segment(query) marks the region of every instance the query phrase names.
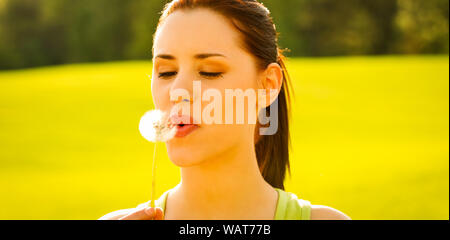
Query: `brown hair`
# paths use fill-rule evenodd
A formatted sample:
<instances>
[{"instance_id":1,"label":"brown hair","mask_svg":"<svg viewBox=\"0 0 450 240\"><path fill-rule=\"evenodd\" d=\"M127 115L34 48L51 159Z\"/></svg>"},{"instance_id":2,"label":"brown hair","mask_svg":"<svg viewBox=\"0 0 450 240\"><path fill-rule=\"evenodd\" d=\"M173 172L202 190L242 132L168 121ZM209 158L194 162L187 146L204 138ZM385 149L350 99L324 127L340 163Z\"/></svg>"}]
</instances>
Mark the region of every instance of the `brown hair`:
<instances>
[{"instance_id":1,"label":"brown hair","mask_svg":"<svg viewBox=\"0 0 450 240\"><path fill-rule=\"evenodd\" d=\"M257 125L255 135L255 150L259 167L262 175L267 182L272 186L276 188L284 189L284 182L286 170L290 175L289 152L290 143L289 132L289 111L290 95L289 91L290 79L285 64L285 58L282 53L283 52L278 46L278 34L268 9L261 3L255 0L174 0L166 5L159 20L158 28L171 13L177 10L185 9L206 8L216 12L231 20L231 22L241 34L243 38L243 48L255 57L257 65L260 69L265 69L270 64L275 62L279 64L283 71L283 82L281 90L278 96L278 131L273 135L259 135L259 125ZM270 105L265 110L269 114Z\"/></svg>"}]
</instances>

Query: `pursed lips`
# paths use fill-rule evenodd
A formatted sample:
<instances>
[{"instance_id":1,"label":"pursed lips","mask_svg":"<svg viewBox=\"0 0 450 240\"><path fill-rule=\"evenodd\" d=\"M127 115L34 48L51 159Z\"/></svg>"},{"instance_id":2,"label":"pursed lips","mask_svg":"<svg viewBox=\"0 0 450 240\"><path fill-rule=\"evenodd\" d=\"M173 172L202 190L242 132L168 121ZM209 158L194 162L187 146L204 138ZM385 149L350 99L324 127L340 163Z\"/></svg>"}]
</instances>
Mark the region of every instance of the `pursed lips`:
<instances>
[{"instance_id":1,"label":"pursed lips","mask_svg":"<svg viewBox=\"0 0 450 240\"><path fill-rule=\"evenodd\" d=\"M194 125L194 120L192 117L184 115L173 115L170 117L170 121L172 125L176 125L177 131L175 137L181 138L186 136L190 134L192 132L199 128L199 125L195 124Z\"/></svg>"}]
</instances>

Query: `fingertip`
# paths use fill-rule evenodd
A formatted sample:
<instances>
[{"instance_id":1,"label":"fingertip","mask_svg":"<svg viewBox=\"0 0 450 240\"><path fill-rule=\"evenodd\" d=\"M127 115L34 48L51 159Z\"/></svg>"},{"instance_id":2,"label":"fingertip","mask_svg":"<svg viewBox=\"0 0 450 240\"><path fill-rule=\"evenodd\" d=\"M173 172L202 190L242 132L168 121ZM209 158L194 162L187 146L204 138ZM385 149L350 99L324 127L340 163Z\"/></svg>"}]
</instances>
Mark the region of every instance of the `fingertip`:
<instances>
[{"instance_id":1,"label":"fingertip","mask_svg":"<svg viewBox=\"0 0 450 240\"><path fill-rule=\"evenodd\" d=\"M163 220L164 214L162 209L158 207L156 208L155 209L155 218L153 219L159 220Z\"/></svg>"}]
</instances>

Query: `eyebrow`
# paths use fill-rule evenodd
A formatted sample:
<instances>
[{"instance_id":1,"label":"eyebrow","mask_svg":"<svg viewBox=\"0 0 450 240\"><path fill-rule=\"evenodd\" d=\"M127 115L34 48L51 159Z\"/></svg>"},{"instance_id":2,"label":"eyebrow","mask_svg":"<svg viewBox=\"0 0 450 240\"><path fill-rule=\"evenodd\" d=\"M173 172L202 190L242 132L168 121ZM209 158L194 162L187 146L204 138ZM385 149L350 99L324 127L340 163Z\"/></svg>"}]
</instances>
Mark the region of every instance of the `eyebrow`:
<instances>
[{"instance_id":1,"label":"eyebrow","mask_svg":"<svg viewBox=\"0 0 450 240\"><path fill-rule=\"evenodd\" d=\"M196 59L205 59L211 57L225 57L226 59L226 56L222 54L216 53L203 53L201 54L197 54L193 57ZM155 57L156 58L154 59L159 58L170 60L174 60L177 58L173 56L168 54L160 54Z\"/></svg>"}]
</instances>

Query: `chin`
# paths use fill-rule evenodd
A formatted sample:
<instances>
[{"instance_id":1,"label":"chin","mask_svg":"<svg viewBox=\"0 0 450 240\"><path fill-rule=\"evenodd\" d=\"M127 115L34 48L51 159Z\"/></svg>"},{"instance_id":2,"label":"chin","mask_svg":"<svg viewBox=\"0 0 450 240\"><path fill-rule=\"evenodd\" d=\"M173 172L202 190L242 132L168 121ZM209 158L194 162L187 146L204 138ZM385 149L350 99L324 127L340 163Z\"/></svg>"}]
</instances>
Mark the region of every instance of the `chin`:
<instances>
[{"instance_id":1,"label":"chin","mask_svg":"<svg viewBox=\"0 0 450 240\"><path fill-rule=\"evenodd\" d=\"M182 156L175 155L174 157L172 154L169 154L170 161L178 167L191 167L197 165L201 163L202 162L195 159L194 159L190 156L186 156L186 154L185 154Z\"/></svg>"},{"instance_id":2,"label":"chin","mask_svg":"<svg viewBox=\"0 0 450 240\"><path fill-rule=\"evenodd\" d=\"M167 150L170 161L174 164L179 167L189 167L194 166L200 164L202 157L193 149L189 147L175 146L171 146L169 143L167 146Z\"/></svg>"}]
</instances>

